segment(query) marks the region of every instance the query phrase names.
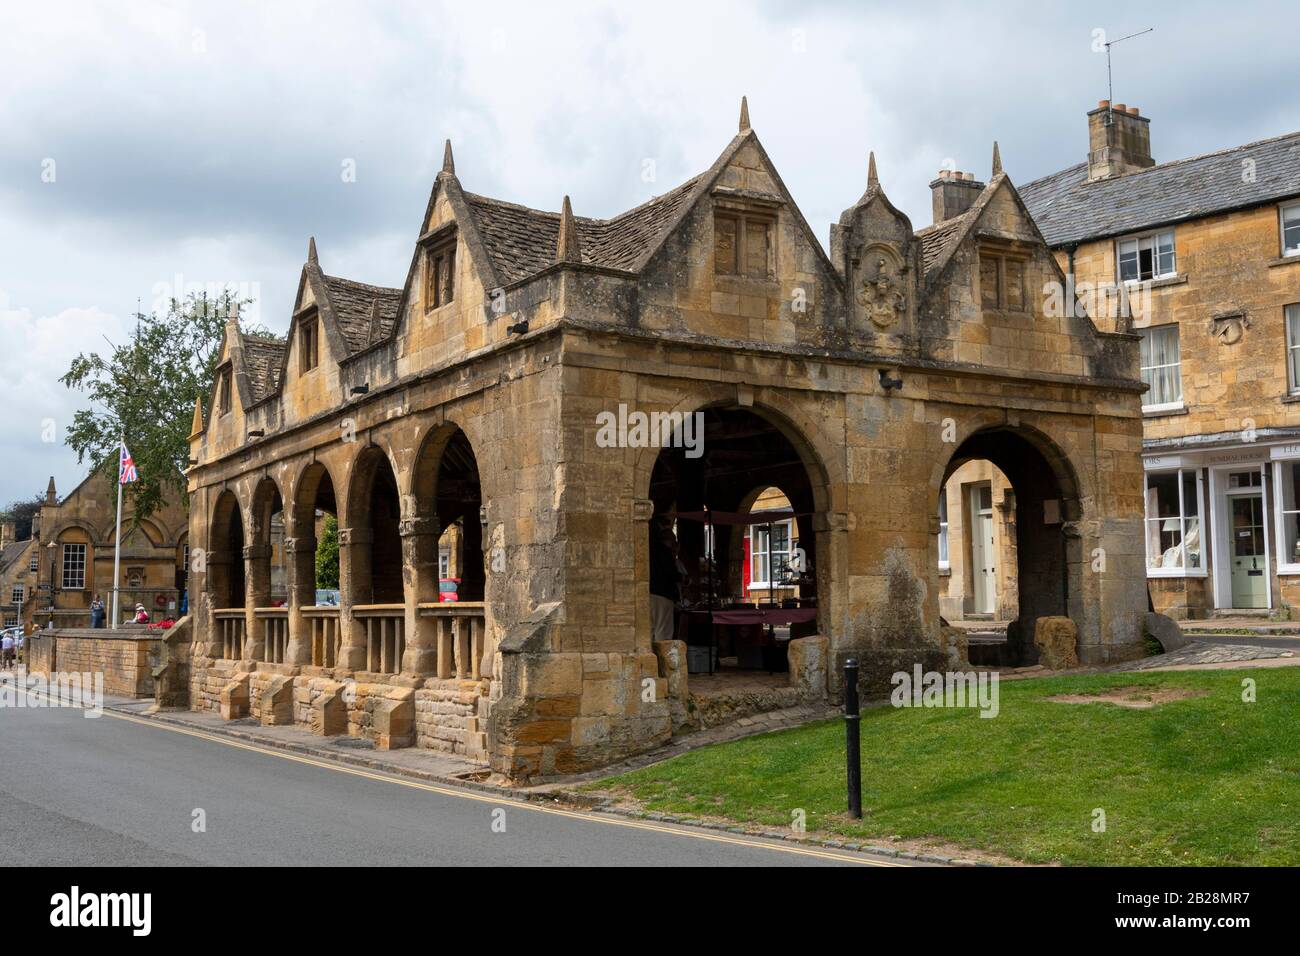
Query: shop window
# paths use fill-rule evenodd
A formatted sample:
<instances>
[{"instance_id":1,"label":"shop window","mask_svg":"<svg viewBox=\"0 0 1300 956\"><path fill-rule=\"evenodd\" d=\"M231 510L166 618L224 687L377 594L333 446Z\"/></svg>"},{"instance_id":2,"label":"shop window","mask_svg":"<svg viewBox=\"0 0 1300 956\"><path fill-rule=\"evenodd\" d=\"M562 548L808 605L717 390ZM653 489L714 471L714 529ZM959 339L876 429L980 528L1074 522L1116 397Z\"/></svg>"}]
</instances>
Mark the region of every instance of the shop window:
<instances>
[{"instance_id":1,"label":"shop window","mask_svg":"<svg viewBox=\"0 0 1300 956\"><path fill-rule=\"evenodd\" d=\"M1277 462L1276 482L1278 499L1276 509L1278 513L1279 563L1286 570L1300 574L1300 461Z\"/></svg>"},{"instance_id":2,"label":"shop window","mask_svg":"<svg viewBox=\"0 0 1300 956\"><path fill-rule=\"evenodd\" d=\"M1194 469L1180 469L1175 471L1147 474L1145 480L1146 548L1148 569L1153 576L1202 572L1201 493L1199 476Z\"/></svg>"},{"instance_id":3,"label":"shop window","mask_svg":"<svg viewBox=\"0 0 1300 956\"><path fill-rule=\"evenodd\" d=\"M1140 281L1172 276L1176 274L1174 235L1172 230L1118 241L1117 248L1120 281Z\"/></svg>"},{"instance_id":4,"label":"shop window","mask_svg":"<svg viewBox=\"0 0 1300 956\"><path fill-rule=\"evenodd\" d=\"M1140 345L1140 357L1141 377L1149 389L1143 398L1143 410L1154 411L1175 409L1182 406L1179 328L1175 323L1139 330L1142 337Z\"/></svg>"}]
</instances>

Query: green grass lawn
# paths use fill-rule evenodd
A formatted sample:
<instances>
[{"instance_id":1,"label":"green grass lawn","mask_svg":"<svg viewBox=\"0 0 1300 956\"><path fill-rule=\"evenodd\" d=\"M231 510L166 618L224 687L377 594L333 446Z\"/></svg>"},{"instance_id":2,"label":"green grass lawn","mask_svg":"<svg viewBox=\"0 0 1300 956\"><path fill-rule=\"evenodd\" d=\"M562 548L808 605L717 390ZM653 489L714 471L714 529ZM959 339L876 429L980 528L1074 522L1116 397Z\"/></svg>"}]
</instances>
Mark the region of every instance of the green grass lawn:
<instances>
[{"instance_id":1,"label":"green grass lawn","mask_svg":"<svg viewBox=\"0 0 1300 956\"><path fill-rule=\"evenodd\" d=\"M874 708L863 712L862 726L863 820L854 822L845 815L844 722L833 720L701 749L588 787L632 798L650 811L724 818L769 829L789 827L795 807L807 812L807 828L874 843L894 837L941 841L1034 863L1111 865L1300 864L1300 667L1264 669L1101 675L1002 682L1000 715L981 719L976 710ZM1044 700L1051 695L1091 693L1126 686L1190 689L1205 694L1138 710L1105 703L1069 704ZM1242 702L1242 679L1255 680L1257 703ZM1093 809L1105 810L1106 832L1093 832Z\"/></svg>"}]
</instances>

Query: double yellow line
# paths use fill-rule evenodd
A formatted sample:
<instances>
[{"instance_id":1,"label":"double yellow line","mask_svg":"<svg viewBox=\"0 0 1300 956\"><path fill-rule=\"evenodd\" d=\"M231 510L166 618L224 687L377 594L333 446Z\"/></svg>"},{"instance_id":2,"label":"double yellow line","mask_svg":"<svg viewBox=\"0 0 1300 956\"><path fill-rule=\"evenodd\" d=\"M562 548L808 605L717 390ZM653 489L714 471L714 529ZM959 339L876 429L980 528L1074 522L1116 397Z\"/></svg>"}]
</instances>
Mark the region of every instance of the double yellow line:
<instances>
[{"instance_id":1,"label":"double yellow line","mask_svg":"<svg viewBox=\"0 0 1300 956\"><path fill-rule=\"evenodd\" d=\"M501 797L392 776L233 739L223 735L179 726L171 723L105 709L102 715L156 729L160 729L332 771L418 790L497 806L506 805L529 811L556 815L586 822L668 834L680 837L868 866L897 867L900 863L809 846L771 842L711 831L665 825L613 815L577 811L505 797Z\"/></svg>"}]
</instances>

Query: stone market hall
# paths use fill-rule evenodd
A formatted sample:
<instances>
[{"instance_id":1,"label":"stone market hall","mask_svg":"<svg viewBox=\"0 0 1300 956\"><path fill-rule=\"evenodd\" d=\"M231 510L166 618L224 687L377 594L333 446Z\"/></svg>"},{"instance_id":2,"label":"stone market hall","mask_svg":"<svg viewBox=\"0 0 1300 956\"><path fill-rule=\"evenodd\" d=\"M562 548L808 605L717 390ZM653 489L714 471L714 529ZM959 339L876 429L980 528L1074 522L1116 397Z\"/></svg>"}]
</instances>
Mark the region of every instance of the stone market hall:
<instances>
[{"instance_id":1,"label":"stone market hall","mask_svg":"<svg viewBox=\"0 0 1300 956\"><path fill-rule=\"evenodd\" d=\"M211 395L197 405L189 455L192 633L175 702L240 717L458 754L514 781L582 771L655 748L718 717L701 690L760 680L773 707L838 700L844 659L860 659L864 694L882 694L897 669L948 669L963 650L940 616L938 499L948 477L969 461L992 462L1013 491L1018 618L1009 629L1009 659L1034 662L1036 621L1069 618L1082 662L1097 664L1140 656L1147 599L1143 569L1142 389L1137 335L1100 331L1083 312L1050 309L1044 291L1064 277L996 155L987 184L953 172L934 182L935 223L918 231L887 199L870 158L866 189L831 228L829 252L817 241L741 107L740 130L708 169L661 196L607 220L543 211L464 191L447 144L401 287L382 288L327 274L311 241L285 342L248 335L229 322ZM652 534L671 526L683 575L672 640L653 639L650 590ZM635 413L698 426L697 442L597 441L601 420ZM316 559L322 515L338 520L338 603L319 603ZM729 664L749 656L732 630L758 636L762 651L749 672ZM778 601L754 585L785 573ZM283 580L285 599L272 601L272 580ZM759 500L782 505L754 518Z\"/></svg>"}]
</instances>

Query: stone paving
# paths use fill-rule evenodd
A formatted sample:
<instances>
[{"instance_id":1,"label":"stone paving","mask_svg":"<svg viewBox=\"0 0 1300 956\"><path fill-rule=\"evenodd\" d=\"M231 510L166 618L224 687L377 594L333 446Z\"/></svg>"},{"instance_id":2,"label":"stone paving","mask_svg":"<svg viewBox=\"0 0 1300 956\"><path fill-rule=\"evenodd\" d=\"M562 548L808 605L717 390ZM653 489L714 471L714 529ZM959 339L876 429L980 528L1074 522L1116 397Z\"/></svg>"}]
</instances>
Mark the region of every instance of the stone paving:
<instances>
[{"instance_id":1,"label":"stone paving","mask_svg":"<svg viewBox=\"0 0 1300 956\"><path fill-rule=\"evenodd\" d=\"M1268 666L1283 666L1300 662L1295 651L1282 648L1233 643L1215 643L1199 641L1170 653L1123 664L1110 669L1117 671L1152 671L1200 667L1209 669L1266 662Z\"/></svg>"}]
</instances>

